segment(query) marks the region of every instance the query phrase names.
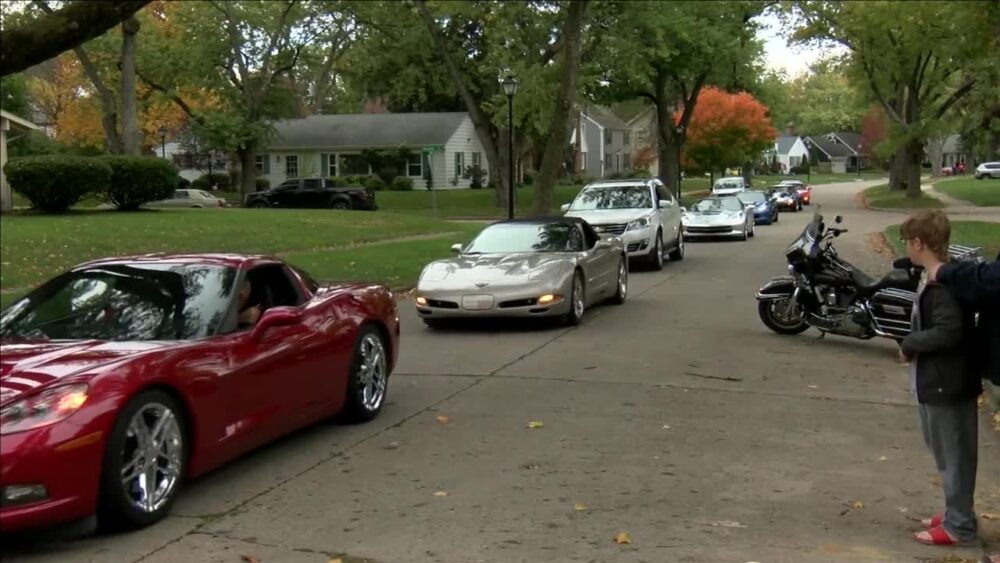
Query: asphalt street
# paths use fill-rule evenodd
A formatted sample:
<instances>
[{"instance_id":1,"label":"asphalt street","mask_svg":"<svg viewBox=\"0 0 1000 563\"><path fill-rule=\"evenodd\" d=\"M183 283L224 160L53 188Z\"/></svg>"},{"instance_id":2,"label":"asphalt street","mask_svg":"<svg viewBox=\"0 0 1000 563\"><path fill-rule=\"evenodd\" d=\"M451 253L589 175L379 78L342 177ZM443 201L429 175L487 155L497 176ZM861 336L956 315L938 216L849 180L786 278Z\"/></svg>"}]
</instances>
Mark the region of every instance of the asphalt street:
<instances>
[{"instance_id":1,"label":"asphalt street","mask_svg":"<svg viewBox=\"0 0 1000 563\"><path fill-rule=\"evenodd\" d=\"M783 249L804 227L816 204L803 213L784 213L777 225L759 228L751 241L690 243L685 261L667 264L662 272L633 271L628 303L592 309L578 328L491 325L434 333L420 324L409 301L400 302L404 325L400 366L390 381L388 406L376 422L357 426L321 425L295 434L188 485L167 521L138 532L66 541L21 542L4 546L4 561L211 562L325 562L339 557L344 563L599 562L745 562L933 561L951 554L972 559L982 554L982 544L957 550L920 546L909 537L943 503L933 463L920 438L915 404L891 342L818 337L814 330L792 338L773 334L758 321L754 292L765 279L785 272ZM884 272L888 259L872 253L867 236L901 220L903 215L860 210L854 201L862 182L815 187L814 200L829 217L842 213L849 232L837 241L841 255L874 275ZM978 500L985 541L1000 550L1000 439L982 418ZM624 531L631 543L615 543ZM980 213L976 219L1000 220Z\"/></svg>"}]
</instances>

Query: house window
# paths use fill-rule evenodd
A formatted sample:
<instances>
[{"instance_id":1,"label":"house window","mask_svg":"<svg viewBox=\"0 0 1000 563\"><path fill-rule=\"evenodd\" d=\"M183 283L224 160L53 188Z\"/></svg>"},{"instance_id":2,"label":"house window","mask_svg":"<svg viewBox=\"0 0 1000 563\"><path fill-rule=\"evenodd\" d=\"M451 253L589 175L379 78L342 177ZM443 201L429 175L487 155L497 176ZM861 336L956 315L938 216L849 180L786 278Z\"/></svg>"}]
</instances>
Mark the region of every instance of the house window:
<instances>
[{"instance_id":1,"label":"house window","mask_svg":"<svg viewBox=\"0 0 1000 563\"><path fill-rule=\"evenodd\" d=\"M359 154L347 154L341 156L342 162L341 161L342 167L341 174L346 176L369 175L370 173L370 168L366 160Z\"/></svg>"},{"instance_id":2,"label":"house window","mask_svg":"<svg viewBox=\"0 0 1000 563\"><path fill-rule=\"evenodd\" d=\"M267 157L267 155L255 155L255 172L259 175L264 173L265 169L265 160Z\"/></svg>"},{"instance_id":3,"label":"house window","mask_svg":"<svg viewBox=\"0 0 1000 563\"><path fill-rule=\"evenodd\" d=\"M790 163L790 167L795 167L800 165L802 160L802 156L790 156L789 163Z\"/></svg>"},{"instance_id":4,"label":"house window","mask_svg":"<svg viewBox=\"0 0 1000 563\"><path fill-rule=\"evenodd\" d=\"M464 174L464 152L455 152L455 178L462 178Z\"/></svg>"},{"instance_id":5,"label":"house window","mask_svg":"<svg viewBox=\"0 0 1000 563\"><path fill-rule=\"evenodd\" d=\"M630 132L628 131L624 131L623 134L623 142L624 146L629 146L630 144Z\"/></svg>"},{"instance_id":6,"label":"house window","mask_svg":"<svg viewBox=\"0 0 1000 563\"><path fill-rule=\"evenodd\" d=\"M423 160L421 154L412 154L408 156L407 171L407 175L411 177L423 177Z\"/></svg>"},{"instance_id":7,"label":"house window","mask_svg":"<svg viewBox=\"0 0 1000 563\"><path fill-rule=\"evenodd\" d=\"M336 177L338 174L338 164L337 155L333 154L328 154L326 159L327 161L327 177Z\"/></svg>"},{"instance_id":8,"label":"house window","mask_svg":"<svg viewBox=\"0 0 1000 563\"><path fill-rule=\"evenodd\" d=\"M624 163L624 168L627 170L631 169L630 155L626 153L623 157Z\"/></svg>"},{"instance_id":9,"label":"house window","mask_svg":"<svg viewBox=\"0 0 1000 563\"><path fill-rule=\"evenodd\" d=\"M482 168L482 156L480 152L472 152L472 166L476 168Z\"/></svg>"},{"instance_id":10,"label":"house window","mask_svg":"<svg viewBox=\"0 0 1000 563\"><path fill-rule=\"evenodd\" d=\"M612 144L613 134L612 130L608 129L605 129L605 144L608 145Z\"/></svg>"},{"instance_id":11,"label":"house window","mask_svg":"<svg viewBox=\"0 0 1000 563\"><path fill-rule=\"evenodd\" d=\"M587 152L581 152L581 170L586 170L587 168Z\"/></svg>"},{"instance_id":12,"label":"house window","mask_svg":"<svg viewBox=\"0 0 1000 563\"><path fill-rule=\"evenodd\" d=\"M299 173L299 160L297 155L286 155L286 167L285 174L287 178L297 178Z\"/></svg>"},{"instance_id":13,"label":"house window","mask_svg":"<svg viewBox=\"0 0 1000 563\"><path fill-rule=\"evenodd\" d=\"M620 154L616 154L615 157L615 168L616 172L621 172L622 170L622 155Z\"/></svg>"}]
</instances>

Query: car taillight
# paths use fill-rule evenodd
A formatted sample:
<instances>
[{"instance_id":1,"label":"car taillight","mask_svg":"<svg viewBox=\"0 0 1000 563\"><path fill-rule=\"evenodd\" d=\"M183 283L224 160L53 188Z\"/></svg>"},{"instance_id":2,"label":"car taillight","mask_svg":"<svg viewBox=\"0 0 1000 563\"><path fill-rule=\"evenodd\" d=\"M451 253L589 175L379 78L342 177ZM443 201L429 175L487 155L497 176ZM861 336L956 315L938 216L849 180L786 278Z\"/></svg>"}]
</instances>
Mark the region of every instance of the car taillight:
<instances>
[{"instance_id":1,"label":"car taillight","mask_svg":"<svg viewBox=\"0 0 1000 563\"><path fill-rule=\"evenodd\" d=\"M369 195L367 191L362 190L362 191L357 192L357 196L361 199L365 200L369 198Z\"/></svg>"}]
</instances>

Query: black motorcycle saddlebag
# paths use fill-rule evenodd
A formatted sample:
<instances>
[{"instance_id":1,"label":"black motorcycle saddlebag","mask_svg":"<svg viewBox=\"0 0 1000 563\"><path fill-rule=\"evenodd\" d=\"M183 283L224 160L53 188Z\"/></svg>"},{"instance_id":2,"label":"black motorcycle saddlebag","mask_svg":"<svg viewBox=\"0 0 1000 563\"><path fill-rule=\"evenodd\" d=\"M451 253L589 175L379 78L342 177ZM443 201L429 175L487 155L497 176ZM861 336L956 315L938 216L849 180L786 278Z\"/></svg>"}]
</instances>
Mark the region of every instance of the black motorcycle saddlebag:
<instances>
[{"instance_id":1,"label":"black motorcycle saddlebag","mask_svg":"<svg viewBox=\"0 0 1000 563\"><path fill-rule=\"evenodd\" d=\"M911 330L911 316L916 296L915 292L892 288L887 288L876 292L869 301L869 306L875 331L881 335L897 338L902 338L908 335Z\"/></svg>"}]
</instances>

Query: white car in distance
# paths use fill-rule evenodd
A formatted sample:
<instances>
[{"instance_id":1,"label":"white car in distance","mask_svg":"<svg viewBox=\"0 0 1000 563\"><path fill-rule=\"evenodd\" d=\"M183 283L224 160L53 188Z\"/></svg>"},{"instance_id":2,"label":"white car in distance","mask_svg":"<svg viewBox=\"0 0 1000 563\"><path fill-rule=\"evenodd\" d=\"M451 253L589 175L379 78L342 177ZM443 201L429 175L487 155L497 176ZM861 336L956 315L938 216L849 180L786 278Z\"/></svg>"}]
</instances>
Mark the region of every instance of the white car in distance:
<instances>
[{"instance_id":1,"label":"white car in distance","mask_svg":"<svg viewBox=\"0 0 1000 563\"><path fill-rule=\"evenodd\" d=\"M712 187L711 194L714 196L731 196L745 191L747 188L744 178L740 177L724 177L717 180Z\"/></svg>"},{"instance_id":2,"label":"white car in distance","mask_svg":"<svg viewBox=\"0 0 1000 563\"><path fill-rule=\"evenodd\" d=\"M684 236L682 228L682 211L679 203L658 179L632 179L630 180L600 181L586 185L571 203L563 205L561 209L565 215L584 219L601 235L622 237L629 259L641 260L657 271L663 267L665 251L669 253L669 258L675 262L684 258Z\"/></svg>"}]
</instances>

